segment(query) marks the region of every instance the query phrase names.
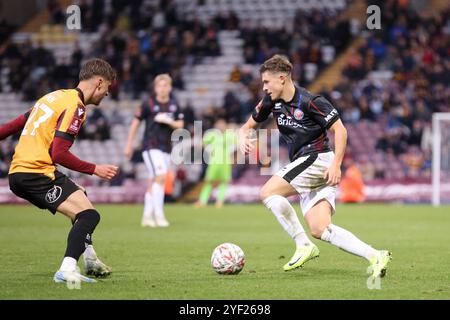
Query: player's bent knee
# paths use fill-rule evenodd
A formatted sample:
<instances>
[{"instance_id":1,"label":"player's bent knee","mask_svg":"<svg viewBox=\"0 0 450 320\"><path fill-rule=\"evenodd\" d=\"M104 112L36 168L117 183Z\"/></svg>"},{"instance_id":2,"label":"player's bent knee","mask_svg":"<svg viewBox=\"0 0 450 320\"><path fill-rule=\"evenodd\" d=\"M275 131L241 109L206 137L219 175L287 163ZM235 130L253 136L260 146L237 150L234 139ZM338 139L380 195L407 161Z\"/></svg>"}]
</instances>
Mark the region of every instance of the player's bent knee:
<instances>
[{"instance_id":1,"label":"player's bent knee","mask_svg":"<svg viewBox=\"0 0 450 320\"><path fill-rule=\"evenodd\" d=\"M324 232L326 227L322 227L316 226L318 227L312 227L310 228L311 236L317 239L321 239L321 237L323 233Z\"/></svg>"},{"instance_id":2,"label":"player's bent knee","mask_svg":"<svg viewBox=\"0 0 450 320\"><path fill-rule=\"evenodd\" d=\"M73 221L78 213L82 212L89 209L94 209L92 204L87 197L81 190L77 190L77 191L73 193L63 202L58 206L57 211L69 217Z\"/></svg>"},{"instance_id":3,"label":"player's bent knee","mask_svg":"<svg viewBox=\"0 0 450 320\"><path fill-rule=\"evenodd\" d=\"M82 223L83 225L86 229L86 231L90 233L94 231L95 227L97 226L100 221L100 214L94 209L90 209L77 213L75 219L75 223Z\"/></svg>"},{"instance_id":4,"label":"player's bent knee","mask_svg":"<svg viewBox=\"0 0 450 320\"><path fill-rule=\"evenodd\" d=\"M317 239L321 239L322 232L315 230L311 230L311 236Z\"/></svg>"},{"instance_id":5,"label":"player's bent knee","mask_svg":"<svg viewBox=\"0 0 450 320\"><path fill-rule=\"evenodd\" d=\"M259 197L260 195L260 200L264 202L264 200L273 195L276 195L268 188L263 186L263 187L260 192Z\"/></svg>"}]
</instances>

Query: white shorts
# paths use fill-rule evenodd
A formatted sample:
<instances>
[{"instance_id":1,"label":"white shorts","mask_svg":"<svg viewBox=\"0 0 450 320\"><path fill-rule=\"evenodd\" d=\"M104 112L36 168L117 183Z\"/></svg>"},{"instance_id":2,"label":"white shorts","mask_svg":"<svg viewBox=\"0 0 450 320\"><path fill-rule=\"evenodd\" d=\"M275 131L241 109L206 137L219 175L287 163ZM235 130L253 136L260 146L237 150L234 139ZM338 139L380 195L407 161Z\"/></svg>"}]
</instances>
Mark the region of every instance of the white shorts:
<instances>
[{"instance_id":1,"label":"white shorts","mask_svg":"<svg viewBox=\"0 0 450 320\"><path fill-rule=\"evenodd\" d=\"M142 155L147 168L149 173L149 180L157 176L166 175L170 168L170 156L169 154L158 149L152 149L148 150L142 151Z\"/></svg>"},{"instance_id":2,"label":"white shorts","mask_svg":"<svg viewBox=\"0 0 450 320\"><path fill-rule=\"evenodd\" d=\"M327 180L324 177L324 173L330 166L334 158L334 152L330 151L325 153L313 154L304 157L300 157L277 172L276 175L284 179L292 185L296 189L300 196L300 205L303 215L304 215L318 202L323 199L326 199L332 207L332 215L335 211L335 201L337 186L330 186L326 184Z\"/></svg>"}]
</instances>

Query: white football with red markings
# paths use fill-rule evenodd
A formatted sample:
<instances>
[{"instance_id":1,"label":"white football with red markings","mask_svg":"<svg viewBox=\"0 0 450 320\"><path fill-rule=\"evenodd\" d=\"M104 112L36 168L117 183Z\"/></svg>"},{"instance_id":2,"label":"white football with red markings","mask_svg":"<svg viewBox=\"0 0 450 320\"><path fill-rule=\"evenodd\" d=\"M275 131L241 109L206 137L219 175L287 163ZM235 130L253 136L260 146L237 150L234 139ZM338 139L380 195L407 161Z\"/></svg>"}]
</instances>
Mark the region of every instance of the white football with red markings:
<instances>
[{"instance_id":1,"label":"white football with red markings","mask_svg":"<svg viewBox=\"0 0 450 320\"><path fill-rule=\"evenodd\" d=\"M243 250L238 246L232 243L223 243L215 248L212 254L211 261L211 265L216 272L220 274L238 274L243 268L245 264L245 256Z\"/></svg>"}]
</instances>

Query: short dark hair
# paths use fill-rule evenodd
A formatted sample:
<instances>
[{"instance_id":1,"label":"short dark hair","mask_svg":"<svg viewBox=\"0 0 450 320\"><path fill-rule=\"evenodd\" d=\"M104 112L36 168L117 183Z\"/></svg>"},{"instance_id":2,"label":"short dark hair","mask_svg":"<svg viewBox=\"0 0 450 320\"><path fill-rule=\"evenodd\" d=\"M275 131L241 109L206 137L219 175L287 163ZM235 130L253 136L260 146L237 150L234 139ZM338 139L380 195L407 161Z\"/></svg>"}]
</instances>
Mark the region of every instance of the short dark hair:
<instances>
[{"instance_id":1,"label":"short dark hair","mask_svg":"<svg viewBox=\"0 0 450 320\"><path fill-rule=\"evenodd\" d=\"M267 71L272 72L283 72L289 74L290 74L293 68L293 66L289 60L284 56L277 54L272 57L264 62L260 67L260 72L261 74Z\"/></svg>"},{"instance_id":2,"label":"short dark hair","mask_svg":"<svg viewBox=\"0 0 450 320\"><path fill-rule=\"evenodd\" d=\"M103 59L95 58L89 60L84 63L80 71L79 76L79 81L87 80L90 79L94 76L100 76L111 82L113 82L116 78L116 73L109 63Z\"/></svg>"}]
</instances>

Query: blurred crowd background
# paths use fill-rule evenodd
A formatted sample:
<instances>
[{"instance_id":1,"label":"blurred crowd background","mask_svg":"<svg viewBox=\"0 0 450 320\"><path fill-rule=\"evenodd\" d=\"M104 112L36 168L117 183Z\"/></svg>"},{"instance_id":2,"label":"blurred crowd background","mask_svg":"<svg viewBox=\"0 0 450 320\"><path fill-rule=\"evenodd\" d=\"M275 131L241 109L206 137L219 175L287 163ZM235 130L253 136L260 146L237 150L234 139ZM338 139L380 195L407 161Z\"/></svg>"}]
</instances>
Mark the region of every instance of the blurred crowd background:
<instances>
[{"instance_id":1,"label":"blurred crowd background","mask_svg":"<svg viewBox=\"0 0 450 320\"><path fill-rule=\"evenodd\" d=\"M75 87L81 62L93 56L108 60L118 73L118 79L103 107L92 112L73 150L87 160L103 158L115 160L122 168L122 176L113 184L122 185L128 180L146 179L138 150L130 163L122 155L127 131L136 107L152 93L152 79L159 73L169 73L173 79L173 93L186 116L185 127L192 131L195 120L202 120L203 130L210 129L217 118L225 118L231 127L237 127L246 120L263 94L257 67L276 52L288 56L294 66L292 77L296 83L326 97L336 106L349 132L349 143L344 166L357 165L366 184L375 181L429 181L431 176L431 113L450 111L449 71L450 67L450 5L444 1L396 0L379 1L271 0L266 1L206 0L130 0L96 0L64 1L40 1L44 13L33 16L34 25L28 28L8 22L0 15L0 124L8 121L30 107L37 98L53 90ZM203 175L205 164L178 167L174 173L178 184L176 196L180 197L193 188ZM257 166L239 165L234 168L234 184L262 183L254 178ZM0 177L6 176L16 137L0 144ZM81 30L66 30L66 7L73 3L81 8ZM381 10L381 29L370 30L365 26L367 5L377 4ZM286 151L280 150L280 162L287 162Z\"/></svg>"}]
</instances>

